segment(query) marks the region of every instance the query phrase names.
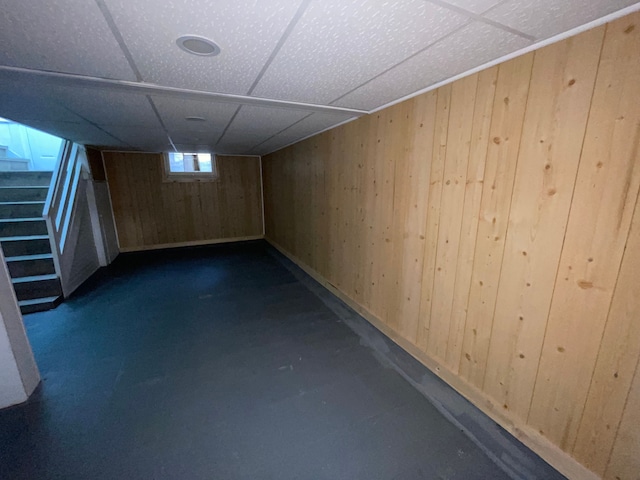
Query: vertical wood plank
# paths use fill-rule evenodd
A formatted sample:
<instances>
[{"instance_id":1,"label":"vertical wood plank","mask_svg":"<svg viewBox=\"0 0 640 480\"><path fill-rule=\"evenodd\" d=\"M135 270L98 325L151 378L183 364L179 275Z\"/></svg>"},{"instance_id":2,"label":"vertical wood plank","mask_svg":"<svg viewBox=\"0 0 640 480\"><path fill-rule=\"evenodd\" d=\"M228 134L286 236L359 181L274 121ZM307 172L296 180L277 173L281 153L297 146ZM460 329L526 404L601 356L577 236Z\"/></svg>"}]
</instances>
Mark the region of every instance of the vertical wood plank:
<instances>
[{"instance_id":1,"label":"vertical wood plank","mask_svg":"<svg viewBox=\"0 0 640 480\"><path fill-rule=\"evenodd\" d=\"M386 319L384 314L386 307L387 293L390 287L391 281L389 274L391 266L391 240L390 236L393 219L393 210L395 159L389 155L388 149L393 149L394 137L386 139L386 131L393 119L394 109L389 109L379 112L378 137L379 146L376 151L375 162L376 175L375 186L375 204L373 212L374 221L373 236L375 243L375 256L378 260L374 262L372 272L373 294L371 300L371 312Z\"/></svg>"},{"instance_id":2,"label":"vertical wood plank","mask_svg":"<svg viewBox=\"0 0 640 480\"><path fill-rule=\"evenodd\" d=\"M530 89L525 117L502 268L484 384L484 390L497 404L523 418L528 415L565 228L593 89L604 28L598 28L535 52Z\"/></svg>"},{"instance_id":3,"label":"vertical wood plank","mask_svg":"<svg viewBox=\"0 0 640 480\"><path fill-rule=\"evenodd\" d=\"M608 480L636 480L639 478L640 466L640 430L637 425L640 425L640 364L637 364L635 373L627 401L619 427L614 445L604 478Z\"/></svg>"},{"instance_id":4,"label":"vertical wood plank","mask_svg":"<svg viewBox=\"0 0 640 480\"><path fill-rule=\"evenodd\" d=\"M358 119L357 122L366 122L367 139L365 141L364 186L364 208L366 213L364 217L363 246L363 257L364 261L363 274L363 304L367 310L371 308L375 289L374 266L377 253L377 240L374 236L375 218L373 214L377 202L378 188L376 162L381 120L379 114L373 114L364 119Z\"/></svg>"},{"instance_id":5,"label":"vertical wood plank","mask_svg":"<svg viewBox=\"0 0 640 480\"><path fill-rule=\"evenodd\" d=\"M640 290L637 281L637 276L640 271L640 196L639 196L616 287L599 351L577 437L573 450L573 455L586 466L600 475L604 474L633 377L634 368L640 357Z\"/></svg>"},{"instance_id":6,"label":"vertical wood plank","mask_svg":"<svg viewBox=\"0 0 640 480\"><path fill-rule=\"evenodd\" d=\"M314 265L327 265L330 246L330 228L328 223L327 176L327 163L326 154L329 137L326 133L313 138L313 156L316 166L316 200L318 204L318 216L315 220L315 224L317 228L312 234L316 242L316 261Z\"/></svg>"},{"instance_id":7,"label":"vertical wood plank","mask_svg":"<svg viewBox=\"0 0 640 480\"><path fill-rule=\"evenodd\" d=\"M420 305L420 316L418 324L417 344L420 349L426 352L430 333L430 327L436 257L438 240L438 232L440 221L440 207L444 178L448 128L452 86L448 84L437 90L437 98L434 137L429 187L428 206L424 253Z\"/></svg>"},{"instance_id":8,"label":"vertical wood plank","mask_svg":"<svg viewBox=\"0 0 640 480\"><path fill-rule=\"evenodd\" d=\"M454 289L462 224L470 146L472 133L474 108L478 79L478 75L473 75L453 84L445 163L444 180L440 205L440 217L436 255L430 328L427 351L432 357L445 361L450 328Z\"/></svg>"},{"instance_id":9,"label":"vertical wood plank","mask_svg":"<svg viewBox=\"0 0 640 480\"><path fill-rule=\"evenodd\" d=\"M479 219L479 215L484 179L492 112L494 100L498 67L494 67L478 74L478 80L474 111L464 198L463 212L453 292L450 322L446 353L445 364L451 371L458 372L464 336L471 279Z\"/></svg>"},{"instance_id":10,"label":"vertical wood plank","mask_svg":"<svg viewBox=\"0 0 640 480\"><path fill-rule=\"evenodd\" d=\"M608 24L578 175L539 368L529 421L565 450L573 447L612 297L640 185L640 98L636 95L640 79L640 31L635 29L626 34L631 20L627 18Z\"/></svg>"},{"instance_id":11,"label":"vertical wood plank","mask_svg":"<svg viewBox=\"0 0 640 480\"><path fill-rule=\"evenodd\" d=\"M353 247L352 255L354 268L352 290L352 298L361 303L363 299L367 280L365 274L367 267L368 258L366 254L367 246L366 219L368 215L364 208L366 200L367 180L366 144L368 137L368 125L364 118L349 124L353 126L353 136L350 149L353 166L354 177L352 197L354 204L352 211L352 224L351 235Z\"/></svg>"},{"instance_id":12,"label":"vertical wood plank","mask_svg":"<svg viewBox=\"0 0 640 480\"><path fill-rule=\"evenodd\" d=\"M394 204L394 227L392 265L395 280L390 301L389 323L399 334L415 343L420 310L420 301L429 189L430 171L430 154L433 150L433 140L437 94L431 92L410 102L405 102L406 124L403 128L403 149L394 153L396 160L395 184L394 189L397 198Z\"/></svg>"},{"instance_id":13,"label":"vertical wood plank","mask_svg":"<svg viewBox=\"0 0 640 480\"><path fill-rule=\"evenodd\" d=\"M504 248L515 174L533 61L533 52L500 65L498 75L490 129L478 228L462 353L459 370L462 377L477 387L481 387L483 383Z\"/></svg>"}]
</instances>

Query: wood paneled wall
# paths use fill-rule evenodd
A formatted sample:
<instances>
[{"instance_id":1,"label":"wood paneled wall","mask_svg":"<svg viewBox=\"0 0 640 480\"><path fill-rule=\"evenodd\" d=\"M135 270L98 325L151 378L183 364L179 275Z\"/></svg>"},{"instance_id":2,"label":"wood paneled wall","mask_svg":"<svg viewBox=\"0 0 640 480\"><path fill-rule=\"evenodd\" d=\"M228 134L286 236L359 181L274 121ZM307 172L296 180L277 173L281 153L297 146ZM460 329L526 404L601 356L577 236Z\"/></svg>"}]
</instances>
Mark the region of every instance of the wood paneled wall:
<instances>
[{"instance_id":1,"label":"wood paneled wall","mask_svg":"<svg viewBox=\"0 0 640 480\"><path fill-rule=\"evenodd\" d=\"M491 68L294 145L263 158L267 238L471 400L563 472L575 478L639 479L640 465L640 209L637 205L640 182L640 12Z\"/></svg>"},{"instance_id":2,"label":"wood paneled wall","mask_svg":"<svg viewBox=\"0 0 640 480\"><path fill-rule=\"evenodd\" d=\"M163 155L125 152L103 152L104 161L121 251L139 250L169 246L209 243L220 240L243 239L261 237L263 232L260 161L259 157L241 157L217 156L217 164L219 176L218 181L172 182L163 181Z\"/></svg>"}]
</instances>

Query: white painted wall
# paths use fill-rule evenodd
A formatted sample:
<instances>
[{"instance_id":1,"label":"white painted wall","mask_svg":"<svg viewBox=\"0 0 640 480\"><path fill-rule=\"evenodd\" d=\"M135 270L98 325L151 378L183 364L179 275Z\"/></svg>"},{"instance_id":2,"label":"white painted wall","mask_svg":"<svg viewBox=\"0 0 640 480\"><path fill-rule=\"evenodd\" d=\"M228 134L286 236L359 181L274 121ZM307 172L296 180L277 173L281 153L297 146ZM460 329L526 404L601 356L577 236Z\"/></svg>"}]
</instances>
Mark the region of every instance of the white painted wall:
<instances>
[{"instance_id":1,"label":"white painted wall","mask_svg":"<svg viewBox=\"0 0 640 480\"><path fill-rule=\"evenodd\" d=\"M106 264L110 264L119 254L119 249L111 202L107 182L92 182L95 200L96 212L99 220L99 224L104 246L106 259Z\"/></svg>"},{"instance_id":2,"label":"white painted wall","mask_svg":"<svg viewBox=\"0 0 640 480\"><path fill-rule=\"evenodd\" d=\"M28 159L29 161L28 170L52 171L54 170L63 140L47 133L0 118L0 146L4 146L8 148L7 155L10 158L17 158Z\"/></svg>"},{"instance_id":3,"label":"white painted wall","mask_svg":"<svg viewBox=\"0 0 640 480\"><path fill-rule=\"evenodd\" d=\"M60 274L64 296L68 296L93 274L101 266L105 266L112 262L119 253L110 199L106 182L94 182L90 175L84 148L78 148L78 158L83 164L83 172L78 187L64 250L59 256Z\"/></svg>"},{"instance_id":4,"label":"white painted wall","mask_svg":"<svg viewBox=\"0 0 640 480\"><path fill-rule=\"evenodd\" d=\"M87 184L89 180L81 179L78 187L76 200L64 250L59 258L61 279L64 296L67 297L100 268L100 262L90 214L90 209L87 197Z\"/></svg>"},{"instance_id":5,"label":"white painted wall","mask_svg":"<svg viewBox=\"0 0 640 480\"><path fill-rule=\"evenodd\" d=\"M1 248L0 251L0 409L26 401L31 393L35 390L40 380L39 373L28 341L15 295Z\"/></svg>"}]
</instances>

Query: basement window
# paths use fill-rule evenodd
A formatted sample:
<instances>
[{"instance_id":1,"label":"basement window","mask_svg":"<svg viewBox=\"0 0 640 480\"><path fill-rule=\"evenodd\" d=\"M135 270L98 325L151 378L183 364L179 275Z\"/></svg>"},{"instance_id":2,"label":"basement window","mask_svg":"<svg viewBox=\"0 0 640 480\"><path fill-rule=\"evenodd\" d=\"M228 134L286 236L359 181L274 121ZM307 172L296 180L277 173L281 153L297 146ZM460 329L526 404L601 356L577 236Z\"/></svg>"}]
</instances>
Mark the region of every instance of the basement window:
<instances>
[{"instance_id":1,"label":"basement window","mask_svg":"<svg viewBox=\"0 0 640 480\"><path fill-rule=\"evenodd\" d=\"M165 181L212 181L218 178L216 162L215 156L209 153L175 152L170 152L165 155Z\"/></svg>"}]
</instances>

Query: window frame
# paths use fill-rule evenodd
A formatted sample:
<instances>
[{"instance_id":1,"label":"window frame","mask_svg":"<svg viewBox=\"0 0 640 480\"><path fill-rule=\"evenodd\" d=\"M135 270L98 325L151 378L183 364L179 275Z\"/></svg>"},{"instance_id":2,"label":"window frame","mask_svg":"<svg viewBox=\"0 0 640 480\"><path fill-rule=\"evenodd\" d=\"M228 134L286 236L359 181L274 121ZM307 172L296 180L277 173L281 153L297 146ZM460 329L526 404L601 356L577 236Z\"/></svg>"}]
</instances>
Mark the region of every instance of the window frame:
<instances>
[{"instance_id":1,"label":"window frame","mask_svg":"<svg viewBox=\"0 0 640 480\"><path fill-rule=\"evenodd\" d=\"M217 161L217 155L210 152L183 152L164 152L163 157L163 182L211 182L218 181L219 177ZM171 172L170 167L170 153L197 154L210 154L211 158L212 172Z\"/></svg>"}]
</instances>

